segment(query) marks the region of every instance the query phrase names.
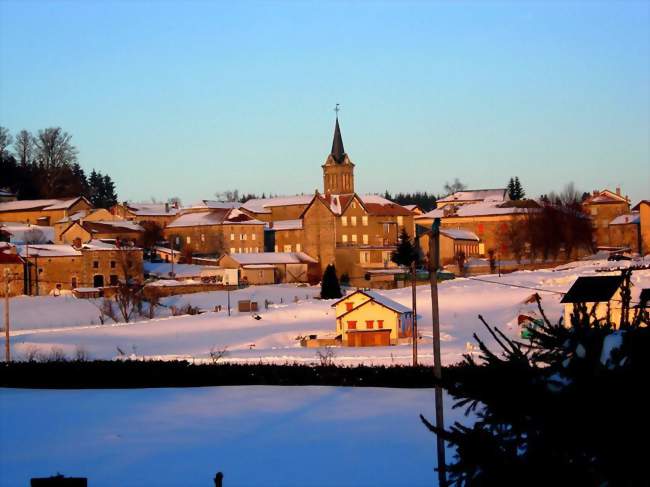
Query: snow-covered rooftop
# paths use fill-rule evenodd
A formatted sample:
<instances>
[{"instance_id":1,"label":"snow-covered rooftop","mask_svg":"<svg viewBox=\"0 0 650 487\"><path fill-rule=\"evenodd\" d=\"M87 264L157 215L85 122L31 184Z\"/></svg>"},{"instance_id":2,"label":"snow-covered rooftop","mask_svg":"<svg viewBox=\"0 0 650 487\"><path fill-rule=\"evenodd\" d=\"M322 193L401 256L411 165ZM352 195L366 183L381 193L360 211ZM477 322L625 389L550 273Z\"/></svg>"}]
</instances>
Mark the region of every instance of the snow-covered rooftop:
<instances>
[{"instance_id":1,"label":"snow-covered rooftop","mask_svg":"<svg viewBox=\"0 0 650 487\"><path fill-rule=\"evenodd\" d=\"M387 297L384 295L372 290L363 289L356 291L352 294L360 293L368 296L371 300L376 302L388 308L401 313L411 312L412 309ZM330 306L335 307L339 303L347 298L352 295L348 295L337 301ZM365 304L365 302L354 308L355 309ZM347 309L345 312L348 313Z\"/></svg>"},{"instance_id":2,"label":"snow-covered rooftop","mask_svg":"<svg viewBox=\"0 0 650 487\"><path fill-rule=\"evenodd\" d=\"M33 256L44 257L68 257L81 256L82 254L80 250L76 249L71 245L59 244L40 244L36 245L21 245L17 247L19 255L24 257L28 255L31 257Z\"/></svg>"},{"instance_id":3,"label":"snow-covered rooftop","mask_svg":"<svg viewBox=\"0 0 650 487\"><path fill-rule=\"evenodd\" d=\"M65 199L49 199L27 200L20 200L4 202L0 203L0 212L11 211L18 211L35 210L37 209L45 211L50 210L67 209L79 200L79 196L75 198Z\"/></svg>"},{"instance_id":4,"label":"snow-covered rooftop","mask_svg":"<svg viewBox=\"0 0 650 487\"><path fill-rule=\"evenodd\" d=\"M245 202L242 207L247 210L256 213L270 213L269 208L279 206L308 205L314 197L313 195L295 195L297 196L292 196L258 199L252 199Z\"/></svg>"},{"instance_id":5,"label":"snow-covered rooftop","mask_svg":"<svg viewBox=\"0 0 650 487\"><path fill-rule=\"evenodd\" d=\"M295 219L293 220L280 220L272 222L272 227L267 224L267 228L275 230L294 230L303 228L303 219Z\"/></svg>"},{"instance_id":6,"label":"snow-covered rooftop","mask_svg":"<svg viewBox=\"0 0 650 487\"><path fill-rule=\"evenodd\" d=\"M217 225L224 224L254 224L263 225L264 223L258 220L252 218L237 209L212 209L212 210L188 213L181 215L171 222L166 228L172 228Z\"/></svg>"},{"instance_id":7,"label":"snow-covered rooftop","mask_svg":"<svg viewBox=\"0 0 650 487\"><path fill-rule=\"evenodd\" d=\"M501 215L527 213L535 209L535 207L525 207L507 202L485 201L482 202L470 203L457 206L452 210L449 206L432 210L429 212L415 217L416 220L451 217L469 217L478 216Z\"/></svg>"},{"instance_id":8,"label":"snow-covered rooftop","mask_svg":"<svg viewBox=\"0 0 650 487\"><path fill-rule=\"evenodd\" d=\"M10 242L17 244L24 244L26 239L33 240L38 235L37 232L42 232L43 239L46 243L54 240L54 228L49 226L43 226L8 222L6 223L0 223L0 228L10 234Z\"/></svg>"},{"instance_id":9,"label":"snow-covered rooftop","mask_svg":"<svg viewBox=\"0 0 650 487\"><path fill-rule=\"evenodd\" d=\"M439 202L445 203L454 202L487 201L497 201L502 202L508 200L507 191L505 188L499 188L497 189L464 190L456 192L437 200Z\"/></svg>"},{"instance_id":10,"label":"snow-covered rooftop","mask_svg":"<svg viewBox=\"0 0 650 487\"><path fill-rule=\"evenodd\" d=\"M612 220L608 225L614 225L635 224L640 224L640 216L639 212L633 212L629 214L620 215Z\"/></svg>"},{"instance_id":11,"label":"snow-covered rooftop","mask_svg":"<svg viewBox=\"0 0 650 487\"><path fill-rule=\"evenodd\" d=\"M242 265L269 264L287 264L310 263L317 263L317 261L305 253L303 252L262 252L258 253L233 253L229 254L230 257Z\"/></svg>"},{"instance_id":12,"label":"snow-covered rooftop","mask_svg":"<svg viewBox=\"0 0 650 487\"><path fill-rule=\"evenodd\" d=\"M480 241L479 237L475 233L468 230L461 229L441 228L440 230L440 234L445 235L453 239L462 240L467 240Z\"/></svg>"},{"instance_id":13,"label":"snow-covered rooftop","mask_svg":"<svg viewBox=\"0 0 650 487\"><path fill-rule=\"evenodd\" d=\"M128 203L127 206L131 211L133 213L138 216L172 216L178 213L180 210L171 204L157 203Z\"/></svg>"}]
</instances>

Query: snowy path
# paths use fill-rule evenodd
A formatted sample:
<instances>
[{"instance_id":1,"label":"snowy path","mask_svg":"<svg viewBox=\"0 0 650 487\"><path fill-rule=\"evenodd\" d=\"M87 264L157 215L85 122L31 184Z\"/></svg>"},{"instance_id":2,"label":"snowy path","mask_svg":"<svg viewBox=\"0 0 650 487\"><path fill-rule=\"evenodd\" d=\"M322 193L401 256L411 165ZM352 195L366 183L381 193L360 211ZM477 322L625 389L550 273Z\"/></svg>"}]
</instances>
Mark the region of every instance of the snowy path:
<instances>
[{"instance_id":1,"label":"snowy path","mask_svg":"<svg viewBox=\"0 0 650 487\"><path fill-rule=\"evenodd\" d=\"M362 486L435 486L435 436L420 423L419 414L433 418L433 389L344 388L338 387L282 387L256 386L173 389L99 390L71 390L65 391L0 389L0 485L27 485L31 476L48 476L59 472L69 475L87 476L91 486L207 486L219 469L225 473L224 484L229 487L252 485L279 486L302 486L351 485ZM445 396L446 422L464 419L460 411L450 411L450 398Z\"/></svg>"}]
</instances>

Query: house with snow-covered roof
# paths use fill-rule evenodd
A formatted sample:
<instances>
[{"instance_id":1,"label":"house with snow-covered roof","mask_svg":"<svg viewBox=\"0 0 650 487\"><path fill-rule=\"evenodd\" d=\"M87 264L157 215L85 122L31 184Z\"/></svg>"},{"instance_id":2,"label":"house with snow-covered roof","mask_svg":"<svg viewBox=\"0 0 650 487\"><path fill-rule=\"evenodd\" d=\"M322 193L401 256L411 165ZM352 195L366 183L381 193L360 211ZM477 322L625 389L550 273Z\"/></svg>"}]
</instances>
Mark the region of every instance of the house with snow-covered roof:
<instances>
[{"instance_id":1,"label":"house with snow-covered roof","mask_svg":"<svg viewBox=\"0 0 650 487\"><path fill-rule=\"evenodd\" d=\"M623 275L613 275L585 276L578 277L560 301L564 306L564 326L571 326L571 315L583 305L586 312L604 323L609 319L612 324L619 326L622 315L621 287L624 280ZM628 312L633 313L633 308ZM632 317L631 313L628 318Z\"/></svg>"},{"instance_id":2,"label":"house with snow-covered roof","mask_svg":"<svg viewBox=\"0 0 650 487\"><path fill-rule=\"evenodd\" d=\"M180 211L179 203L144 203L124 202L113 206L110 210L112 213L124 219L134 221L138 223L150 222L158 224L162 229L177 216Z\"/></svg>"},{"instance_id":3,"label":"house with snow-covered roof","mask_svg":"<svg viewBox=\"0 0 650 487\"><path fill-rule=\"evenodd\" d=\"M239 281L250 284L304 283L309 281L309 277L313 272L312 268L318 267L318 261L303 252L263 252L259 253L234 253L226 254L219 258L217 264L221 267L229 269L239 269Z\"/></svg>"},{"instance_id":4,"label":"house with snow-covered roof","mask_svg":"<svg viewBox=\"0 0 650 487\"><path fill-rule=\"evenodd\" d=\"M175 249L198 256L211 256L216 258L226 253L256 253L264 251L264 222L256 219L236 208L223 207L219 208L214 205L208 209L200 210L193 208L189 211L181 210L178 216L171 221L164 229L163 234Z\"/></svg>"},{"instance_id":5,"label":"house with snow-covered roof","mask_svg":"<svg viewBox=\"0 0 650 487\"><path fill-rule=\"evenodd\" d=\"M617 187L614 192L607 189L599 190L594 190L582 203L583 210L591 219L594 232L593 233L595 246L604 250L609 250L618 248L620 242L619 231L610 236L610 223L620 216L630 214L630 201L628 197L621 194L621 188Z\"/></svg>"},{"instance_id":6,"label":"house with snow-covered roof","mask_svg":"<svg viewBox=\"0 0 650 487\"><path fill-rule=\"evenodd\" d=\"M467 190L458 191L444 197L436 200L436 204L437 208L442 208L448 205L453 205L458 206L468 204L484 202L503 203L510 200L507 189L505 188L500 188L496 189L489 189Z\"/></svg>"},{"instance_id":7,"label":"house with snow-covered roof","mask_svg":"<svg viewBox=\"0 0 650 487\"><path fill-rule=\"evenodd\" d=\"M85 197L79 196L80 197L50 199L28 200L19 200L0 202L0 222L15 222L48 226L52 225L54 222L79 211L92 209L92 205Z\"/></svg>"},{"instance_id":8,"label":"house with snow-covered roof","mask_svg":"<svg viewBox=\"0 0 650 487\"><path fill-rule=\"evenodd\" d=\"M646 255L650 254L650 200L642 200L632 209L639 212L640 251L641 255Z\"/></svg>"},{"instance_id":9,"label":"house with snow-covered roof","mask_svg":"<svg viewBox=\"0 0 650 487\"><path fill-rule=\"evenodd\" d=\"M397 344L398 340L412 335L412 309L377 292L365 289L356 291L331 304L335 308L336 324L336 333L341 335L342 343L347 346L385 346Z\"/></svg>"}]
</instances>

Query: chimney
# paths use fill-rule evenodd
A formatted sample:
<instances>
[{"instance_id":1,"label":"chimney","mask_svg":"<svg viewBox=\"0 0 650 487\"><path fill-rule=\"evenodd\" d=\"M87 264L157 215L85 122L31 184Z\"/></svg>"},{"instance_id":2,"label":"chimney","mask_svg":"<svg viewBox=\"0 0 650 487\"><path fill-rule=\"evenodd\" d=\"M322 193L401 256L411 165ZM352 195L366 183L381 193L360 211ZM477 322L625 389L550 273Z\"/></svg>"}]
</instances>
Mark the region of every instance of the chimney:
<instances>
[{"instance_id":1,"label":"chimney","mask_svg":"<svg viewBox=\"0 0 650 487\"><path fill-rule=\"evenodd\" d=\"M620 187L616 187L616 193L619 197L621 194L621 189Z\"/></svg>"},{"instance_id":2,"label":"chimney","mask_svg":"<svg viewBox=\"0 0 650 487\"><path fill-rule=\"evenodd\" d=\"M169 213L169 203L165 203L165 213Z\"/></svg>"}]
</instances>

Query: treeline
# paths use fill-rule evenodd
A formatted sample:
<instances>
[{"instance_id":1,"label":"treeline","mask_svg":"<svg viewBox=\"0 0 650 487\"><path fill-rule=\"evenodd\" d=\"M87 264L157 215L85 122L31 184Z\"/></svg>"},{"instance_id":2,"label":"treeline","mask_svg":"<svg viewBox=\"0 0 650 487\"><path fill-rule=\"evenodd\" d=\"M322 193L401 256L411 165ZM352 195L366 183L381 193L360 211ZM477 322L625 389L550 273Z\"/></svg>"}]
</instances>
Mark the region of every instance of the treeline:
<instances>
[{"instance_id":1,"label":"treeline","mask_svg":"<svg viewBox=\"0 0 650 487\"><path fill-rule=\"evenodd\" d=\"M386 190L383 196L387 199L395 202L401 205L418 205L423 211L427 212L435 208L438 197L432 193L425 192L403 193L402 192L393 194Z\"/></svg>"},{"instance_id":2,"label":"treeline","mask_svg":"<svg viewBox=\"0 0 650 487\"><path fill-rule=\"evenodd\" d=\"M6 188L16 193L19 199L59 198L79 196L85 196L97 208L108 208L118 202L115 185L110 176L94 170L87 176L77 159L78 151L71 141L72 136L58 127L42 129L35 135L26 130L22 130L14 136L4 127L0 127L0 188Z\"/></svg>"}]
</instances>

